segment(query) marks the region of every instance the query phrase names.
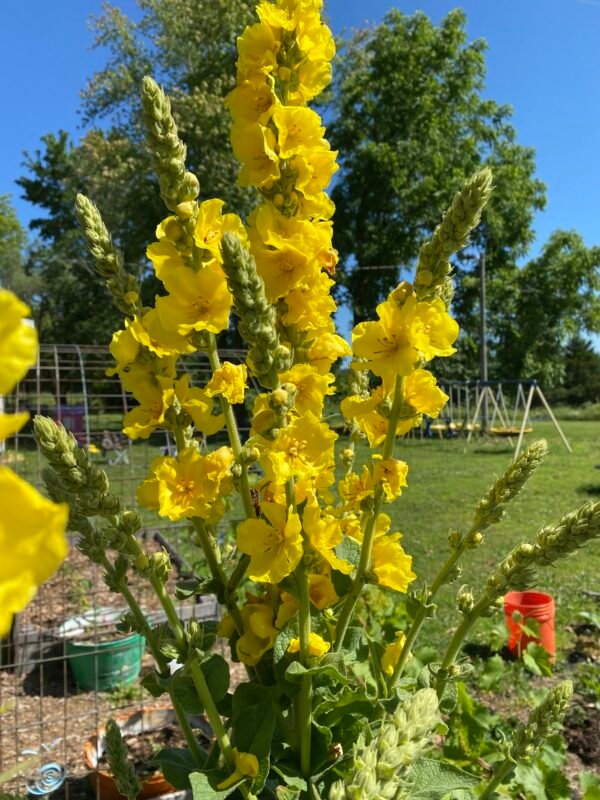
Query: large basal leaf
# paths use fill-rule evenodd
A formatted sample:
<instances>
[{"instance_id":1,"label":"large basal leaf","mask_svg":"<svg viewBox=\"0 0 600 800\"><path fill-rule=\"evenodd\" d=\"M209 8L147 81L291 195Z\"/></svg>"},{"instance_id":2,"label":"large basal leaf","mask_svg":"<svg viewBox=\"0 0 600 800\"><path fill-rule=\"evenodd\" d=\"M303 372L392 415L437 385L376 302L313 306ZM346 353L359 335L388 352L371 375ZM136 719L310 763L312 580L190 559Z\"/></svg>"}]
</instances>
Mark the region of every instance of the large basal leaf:
<instances>
[{"instance_id":1,"label":"large basal leaf","mask_svg":"<svg viewBox=\"0 0 600 800\"><path fill-rule=\"evenodd\" d=\"M173 748L163 748L152 758L152 762L158 764L163 775L170 784L177 789L182 790L190 789L190 774L198 768L189 749Z\"/></svg>"},{"instance_id":2,"label":"large basal leaf","mask_svg":"<svg viewBox=\"0 0 600 800\"><path fill-rule=\"evenodd\" d=\"M213 788L206 773L195 772L190 774L189 778L192 791L193 800L224 800L235 792L235 787L221 791ZM218 783L220 779L215 776L213 780Z\"/></svg>"},{"instance_id":3,"label":"large basal leaf","mask_svg":"<svg viewBox=\"0 0 600 800\"><path fill-rule=\"evenodd\" d=\"M417 762L410 771L409 778L412 784L411 797L415 800L449 800L448 796L451 792L459 790L465 791L477 786L480 782L479 778L447 763L431 759L424 758Z\"/></svg>"}]
</instances>

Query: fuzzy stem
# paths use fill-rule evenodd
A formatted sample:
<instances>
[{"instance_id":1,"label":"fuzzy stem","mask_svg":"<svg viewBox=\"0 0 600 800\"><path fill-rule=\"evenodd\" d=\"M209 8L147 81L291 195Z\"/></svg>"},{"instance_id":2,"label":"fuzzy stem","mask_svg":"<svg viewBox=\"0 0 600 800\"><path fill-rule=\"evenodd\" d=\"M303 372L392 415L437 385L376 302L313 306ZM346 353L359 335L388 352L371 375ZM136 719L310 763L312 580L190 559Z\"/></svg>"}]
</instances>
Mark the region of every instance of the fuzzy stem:
<instances>
[{"instance_id":1,"label":"fuzzy stem","mask_svg":"<svg viewBox=\"0 0 600 800\"><path fill-rule=\"evenodd\" d=\"M459 652L463 642L470 630L478 619L495 600L495 596L491 596L486 592L474 606L472 610L466 615L456 630L448 646L441 665L440 670L441 674L437 681L436 690L439 698L441 698L447 682L445 675L453 664Z\"/></svg>"},{"instance_id":2,"label":"fuzzy stem","mask_svg":"<svg viewBox=\"0 0 600 800\"><path fill-rule=\"evenodd\" d=\"M494 772L490 780L483 791L479 796L479 800L488 800L489 798L493 798L496 788L504 782L510 775L516 766L515 762L511 759L507 758L502 763Z\"/></svg>"},{"instance_id":3,"label":"fuzzy stem","mask_svg":"<svg viewBox=\"0 0 600 800\"><path fill-rule=\"evenodd\" d=\"M352 587L343 606L337 626L334 649L338 651L341 647L358 599L366 580L366 576L370 567L371 554L376 524L383 501L384 493L382 485L375 488L373 510L367 519L359 563ZM390 459L393 455L397 424L403 400L403 378L397 377L394 391L394 395L388 421L388 427L382 451L382 460Z\"/></svg>"},{"instance_id":4,"label":"fuzzy stem","mask_svg":"<svg viewBox=\"0 0 600 800\"><path fill-rule=\"evenodd\" d=\"M300 757L301 771L306 780L310 779L311 747L312 707L312 679L311 675L305 675L302 679L297 706L297 714L300 742ZM299 634L300 644L300 661L306 668L309 654L309 643L311 630L310 607L310 602L308 586L308 579L302 558L296 570L298 590Z\"/></svg>"}]
</instances>

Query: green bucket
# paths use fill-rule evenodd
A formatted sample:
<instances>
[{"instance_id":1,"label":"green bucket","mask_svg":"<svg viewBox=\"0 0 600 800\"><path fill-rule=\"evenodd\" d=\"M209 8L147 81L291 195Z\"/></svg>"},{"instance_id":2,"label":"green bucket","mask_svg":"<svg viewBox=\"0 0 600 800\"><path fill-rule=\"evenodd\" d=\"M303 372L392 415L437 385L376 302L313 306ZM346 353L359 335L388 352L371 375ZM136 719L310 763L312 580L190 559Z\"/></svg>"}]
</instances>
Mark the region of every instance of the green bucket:
<instances>
[{"instance_id":1,"label":"green bucket","mask_svg":"<svg viewBox=\"0 0 600 800\"><path fill-rule=\"evenodd\" d=\"M124 638L107 642L95 643L66 642L66 653L74 679L79 689L88 691L109 690L121 685L134 683L140 674L142 656L144 649L144 638L136 633Z\"/></svg>"}]
</instances>

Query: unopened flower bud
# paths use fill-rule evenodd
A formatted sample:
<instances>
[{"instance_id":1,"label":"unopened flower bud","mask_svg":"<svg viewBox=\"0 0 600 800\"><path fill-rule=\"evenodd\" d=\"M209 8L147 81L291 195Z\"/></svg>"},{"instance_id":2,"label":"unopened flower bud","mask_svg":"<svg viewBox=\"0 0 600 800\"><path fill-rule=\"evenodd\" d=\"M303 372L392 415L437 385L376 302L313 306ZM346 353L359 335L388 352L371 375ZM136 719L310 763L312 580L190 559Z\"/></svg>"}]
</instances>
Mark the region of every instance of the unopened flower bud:
<instances>
[{"instance_id":1,"label":"unopened flower bud","mask_svg":"<svg viewBox=\"0 0 600 800\"><path fill-rule=\"evenodd\" d=\"M176 211L180 219L187 220L193 217L197 206L195 202L191 201L186 201L177 204Z\"/></svg>"}]
</instances>

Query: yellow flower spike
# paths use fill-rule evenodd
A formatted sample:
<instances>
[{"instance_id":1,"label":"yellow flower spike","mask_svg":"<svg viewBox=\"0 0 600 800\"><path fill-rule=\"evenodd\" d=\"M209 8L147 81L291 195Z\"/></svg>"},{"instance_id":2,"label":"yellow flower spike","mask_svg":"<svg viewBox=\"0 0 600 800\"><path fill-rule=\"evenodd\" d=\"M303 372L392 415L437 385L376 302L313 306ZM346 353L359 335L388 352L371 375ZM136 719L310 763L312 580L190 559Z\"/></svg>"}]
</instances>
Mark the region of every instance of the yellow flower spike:
<instances>
[{"instance_id":1,"label":"yellow flower spike","mask_svg":"<svg viewBox=\"0 0 600 800\"><path fill-rule=\"evenodd\" d=\"M319 635L313 632L311 632L309 636L308 651L308 656L319 657L319 658L326 654L331 649L331 644L327 642ZM299 653L300 651L300 638L295 638L290 641L288 648L288 652L292 654Z\"/></svg>"},{"instance_id":2,"label":"yellow flower spike","mask_svg":"<svg viewBox=\"0 0 600 800\"><path fill-rule=\"evenodd\" d=\"M212 261L197 272L187 267L176 268L164 276L164 283L169 295L156 298L156 308L161 323L167 331L175 331L183 336L193 331L208 331L216 334L228 328L232 300L222 268L216 261Z\"/></svg>"},{"instance_id":3,"label":"yellow flower spike","mask_svg":"<svg viewBox=\"0 0 600 800\"><path fill-rule=\"evenodd\" d=\"M280 374L281 383L291 383L297 388L293 411L300 415L310 412L319 418L323 409L325 396L335 394L334 377L331 373L322 376L313 366L307 364L296 364L289 370Z\"/></svg>"},{"instance_id":4,"label":"yellow flower spike","mask_svg":"<svg viewBox=\"0 0 600 800\"><path fill-rule=\"evenodd\" d=\"M278 504L266 502L261 505L261 511L267 519L268 523L261 519L249 519L242 522L237 529L237 543L239 550L251 557L248 573L251 580L276 584L293 572L302 557L303 551L302 526L297 513Z\"/></svg>"},{"instance_id":5,"label":"yellow flower spike","mask_svg":"<svg viewBox=\"0 0 600 800\"><path fill-rule=\"evenodd\" d=\"M235 770L229 777L217 785L217 790L222 790L230 788L245 778L254 778L258 775L259 767L259 762L254 754L243 752L239 752L236 748L232 748L235 761Z\"/></svg>"},{"instance_id":6,"label":"yellow flower spike","mask_svg":"<svg viewBox=\"0 0 600 800\"><path fill-rule=\"evenodd\" d=\"M384 460L380 460L375 463L373 473L373 479L375 484L380 484L383 488L386 497L388 501L392 501L402 494L402 489L407 486L408 463L394 458Z\"/></svg>"},{"instance_id":7,"label":"yellow flower spike","mask_svg":"<svg viewBox=\"0 0 600 800\"><path fill-rule=\"evenodd\" d=\"M0 289L0 395L8 394L36 361L37 355L38 338L35 328L24 321L30 313L28 306L8 290Z\"/></svg>"},{"instance_id":8,"label":"yellow flower spike","mask_svg":"<svg viewBox=\"0 0 600 800\"><path fill-rule=\"evenodd\" d=\"M68 517L68 507L66 503L56 504L46 499L35 489L5 467L0 467L0 548L2 555L0 562L0 636L7 634L11 625L13 615L22 610L35 595L38 587L48 579L67 555L68 547L64 533Z\"/></svg>"},{"instance_id":9,"label":"yellow flower spike","mask_svg":"<svg viewBox=\"0 0 600 800\"><path fill-rule=\"evenodd\" d=\"M380 661L382 670L385 675L391 677L397 664L405 643L406 637L404 633L400 631L396 633L394 642L387 645Z\"/></svg>"},{"instance_id":10,"label":"yellow flower spike","mask_svg":"<svg viewBox=\"0 0 600 800\"><path fill-rule=\"evenodd\" d=\"M205 388L206 393L209 397L220 395L226 398L230 403L234 404L243 403L244 399L248 373L246 365L242 364L236 365L230 362L224 362L221 367L216 370Z\"/></svg>"},{"instance_id":11,"label":"yellow flower spike","mask_svg":"<svg viewBox=\"0 0 600 800\"><path fill-rule=\"evenodd\" d=\"M232 130L231 137L232 147L235 155L242 164L239 179L240 186L256 186L260 188L267 188L280 178L279 160L276 150L275 135L271 130L257 123L246 125L235 125Z\"/></svg>"}]
</instances>

